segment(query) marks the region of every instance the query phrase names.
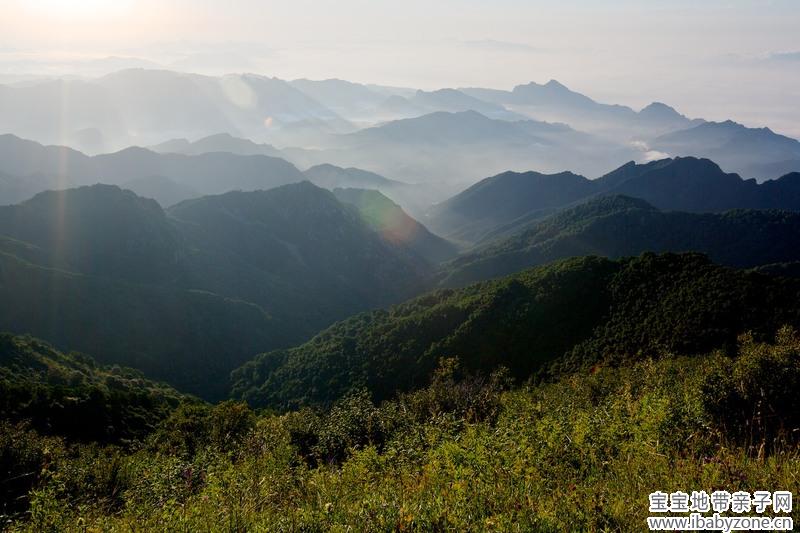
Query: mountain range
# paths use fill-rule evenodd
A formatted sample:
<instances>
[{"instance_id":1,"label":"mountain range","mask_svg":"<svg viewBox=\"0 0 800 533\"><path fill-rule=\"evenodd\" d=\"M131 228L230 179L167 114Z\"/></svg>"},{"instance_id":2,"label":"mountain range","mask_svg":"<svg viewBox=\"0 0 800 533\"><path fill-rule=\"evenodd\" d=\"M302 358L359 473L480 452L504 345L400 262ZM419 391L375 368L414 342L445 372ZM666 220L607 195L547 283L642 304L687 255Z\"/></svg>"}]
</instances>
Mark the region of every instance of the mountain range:
<instances>
[{"instance_id":1,"label":"mountain range","mask_svg":"<svg viewBox=\"0 0 800 533\"><path fill-rule=\"evenodd\" d=\"M423 220L435 232L448 238L468 243L474 243L516 233L557 210L599 194L620 194L642 199L660 209L696 212L715 212L739 208L800 210L800 173L794 173L761 183L724 172L713 161L688 157L661 160L643 164L629 163L594 180L570 172L550 175L533 172L520 173L506 172L483 180L446 201L434 206Z\"/></svg>"},{"instance_id":2,"label":"mountain range","mask_svg":"<svg viewBox=\"0 0 800 533\"><path fill-rule=\"evenodd\" d=\"M427 91L357 84L340 80L290 82L254 75L212 77L151 70L129 70L92 80L57 80L0 88L0 127L42 140L90 145L94 154L120 143L148 145L90 156L66 146L47 146L9 134L0 138L0 326L18 333L31 333L63 348L93 353L100 363L133 366L184 391L215 399L228 396L228 373L261 352L270 353L238 372L237 395L274 407L329 399L357 382L388 397L390 374L396 373L402 389L424 383L443 346L470 355L475 338L450 342L488 318L465 319L470 305L449 302L428 310L428 301L493 302L483 288L511 286L512 302L521 280L587 268L593 272L576 274L574 292L556 292L563 303L589 299L589 293L609 294L609 276L636 264L659 269L653 259L618 259L646 252L702 252L721 265L789 275L796 269L800 173L767 174L768 169L791 170L799 159L798 142L765 129L688 119L666 104L654 103L641 110L599 103L556 82L522 85L508 91L472 88ZM560 337L527 338L537 346L536 365L511 361L517 377L527 376L574 349ZM404 305L416 310L396 325L381 322L388 311L374 311L443 286L460 286L506 275L521 276L453 292L428 293ZM417 348L362 330L360 323L376 319L379 330L423 331ZM522 275L525 268L588 254L611 259L580 261ZM576 325L584 339L606 323L596 317ZM715 155L723 164L692 156L647 160L657 153ZM319 355L319 341L348 337L330 354ZM537 280L522 300L551 297ZM308 344L297 346L336 321L355 315ZM318 390L328 371L336 374L330 393ZM669 268L684 272L684 259L668 259ZM539 313L525 306L526 320L538 324ZM483 344L491 367L502 358ZM61 119L51 120L58 105L69 109ZM420 363L417 375L403 368L413 361ZM559 307L553 316L575 321ZM305 366L320 363L321 378ZM361 373L355 382L340 372ZM504 346L499 332L491 342Z\"/></svg>"},{"instance_id":3,"label":"mountain range","mask_svg":"<svg viewBox=\"0 0 800 533\"><path fill-rule=\"evenodd\" d=\"M769 335L782 324L800 324L800 281L719 267L698 254L648 254L616 261L594 257L574 258L535 268L499 280L432 292L386 310L358 315L330 327L302 346L262 354L233 373L233 394L255 405L284 410L306 405L330 403L354 390L366 388L377 401L393 397L399 392L420 388L430 379L441 357L457 356L465 371L487 371L502 365L518 380L554 372L585 370L596 364L633 357L677 353L690 355L721 346L734 346L738 332L749 330L758 335Z\"/></svg>"},{"instance_id":4,"label":"mountain range","mask_svg":"<svg viewBox=\"0 0 800 533\"><path fill-rule=\"evenodd\" d=\"M428 208L424 192L427 188L390 179L373 172L351 167L344 168L329 164L316 165L302 172L284 159L285 154L271 146L224 134L218 134L191 142L185 139L175 139L147 149L133 147L116 153L90 157L64 146L46 146L8 134L0 136L0 155L3 159L0 174L0 205L18 203L46 190L66 188L97 183L115 184L148 198L156 199L165 208L187 199L234 190L262 190L285 184L308 180L324 188L364 188L378 190L419 214Z\"/></svg>"},{"instance_id":5,"label":"mountain range","mask_svg":"<svg viewBox=\"0 0 800 533\"><path fill-rule=\"evenodd\" d=\"M651 141L652 148L668 153L711 158L725 169L738 172L748 177L764 179L800 170L800 141L778 134L767 128L749 128L729 120L724 122L707 122L685 130L676 131L662 135Z\"/></svg>"},{"instance_id":6,"label":"mountain range","mask_svg":"<svg viewBox=\"0 0 800 533\"><path fill-rule=\"evenodd\" d=\"M173 153L157 153L143 148L133 147L114 153L90 157L72 149L60 146L46 146L11 135L1 135L0 140L0 156L6 177L0 177L0 204L12 204L29 198L39 192L50 189L61 189L98 183L120 185L158 200L165 207L184 199L210 194L217 194L233 190L250 190L267 189L286 184L303 181L305 177L297 168L283 159L262 155L241 155L225 152L213 152L188 155Z\"/></svg>"},{"instance_id":7,"label":"mountain range","mask_svg":"<svg viewBox=\"0 0 800 533\"><path fill-rule=\"evenodd\" d=\"M800 240L800 211L740 209L718 213L695 213L659 210L643 200L622 196L601 196L547 218L529 229L504 240L499 240L459 257L441 268L441 286L461 286L478 281L505 276L534 266L572 257L592 255L615 258L638 255L645 252L675 252L692 251L707 254L715 263L741 268L763 267L778 264L800 264L800 249L796 245Z\"/></svg>"},{"instance_id":8,"label":"mountain range","mask_svg":"<svg viewBox=\"0 0 800 533\"><path fill-rule=\"evenodd\" d=\"M506 169L540 168L548 171L567 168L592 174L604 172L622 160L630 160L642 154L631 146L621 145L573 129L566 125L527 120L510 121L493 119L472 110L457 112L435 112L418 117L393 121L347 134L332 136L327 144L314 151L288 152L290 159L302 167L322 163L363 168L410 183L424 184L440 190L431 200L441 199L470 183L482 175L490 175Z\"/></svg>"},{"instance_id":9,"label":"mountain range","mask_svg":"<svg viewBox=\"0 0 800 533\"><path fill-rule=\"evenodd\" d=\"M151 147L150 150L159 153L175 153L187 155L197 155L206 153L223 152L240 155L262 155L280 158L285 158L281 151L268 144L258 144L248 139L239 138L226 133L220 133L201 138L195 141L190 141L186 139L173 139Z\"/></svg>"},{"instance_id":10,"label":"mountain range","mask_svg":"<svg viewBox=\"0 0 800 533\"><path fill-rule=\"evenodd\" d=\"M629 140L643 137L647 138L660 133L685 129L702 122L701 120L691 120L664 103L654 102L638 112L627 106L603 104L572 90L555 80L551 80L543 85L533 82L515 87L510 91L476 88L466 88L461 91L476 98L506 106L509 109L533 119L568 123L578 129L621 140Z\"/></svg>"},{"instance_id":11,"label":"mountain range","mask_svg":"<svg viewBox=\"0 0 800 533\"><path fill-rule=\"evenodd\" d=\"M338 115L283 80L249 74L212 77L161 70L128 69L91 80L50 80L24 86L0 86L0 131L7 131L48 144L69 144L91 153L109 152L132 144L150 145L159 143L171 138L198 138L220 132L261 139L269 136L269 129L312 119L348 126Z\"/></svg>"},{"instance_id":12,"label":"mountain range","mask_svg":"<svg viewBox=\"0 0 800 533\"><path fill-rule=\"evenodd\" d=\"M182 202L165 212L156 202L106 184L40 194L18 205L0 207L0 323L3 329L30 333L61 346L94 354L102 362L132 366L187 391L213 399L225 395L228 372L259 351L300 341L330 323L360 311L399 301L420 292L433 266L405 241L387 238L368 224L356 208L338 201L334 195L305 181L266 191L234 192ZM419 225L417 230L432 239Z\"/></svg>"},{"instance_id":13,"label":"mountain range","mask_svg":"<svg viewBox=\"0 0 800 533\"><path fill-rule=\"evenodd\" d=\"M725 170L760 179L800 170L797 142L767 129L750 128L731 122L710 123L686 117L665 103L655 102L638 111L626 106L600 103L553 80L543 84L532 82L506 90L474 88L423 90L362 84L341 80L283 80L248 73L215 77L135 67L92 79L47 79L19 85L0 85L0 130L48 144L68 145L89 154L110 153L132 145L157 147L157 151L193 153L227 146L224 151L285 157L302 168L327 163L343 167L359 167L408 182L467 183L506 170L571 171L598 176L625 160L648 161L659 155L705 157L717 161ZM583 132L582 140L575 134L550 135L545 146L525 135L510 135L491 120L510 123L535 121L566 124L575 132ZM419 143L401 135L387 146L386 134L407 130L416 122L443 140L420 151ZM439 114L480 113L487 121L466 117L451 119L452 127ZM476 145L478 131L495 132L499 137ZM249 146L214 137L221 134L252 140ZM458 151L446 144L460 142L466 138L473 150ZM404 123L379 132L369 131L399 121ZM212 146L193 146L187 139L200 139ZM421 161L408 161L409 152L417 151ZM484 158L473 157L474 150L484 151ZM505 161L505 167L489 164L493 161ZM436 200L456 191L446 189ZM574 157L562 150L570 146Z\"/></svg>"}]
</instances>

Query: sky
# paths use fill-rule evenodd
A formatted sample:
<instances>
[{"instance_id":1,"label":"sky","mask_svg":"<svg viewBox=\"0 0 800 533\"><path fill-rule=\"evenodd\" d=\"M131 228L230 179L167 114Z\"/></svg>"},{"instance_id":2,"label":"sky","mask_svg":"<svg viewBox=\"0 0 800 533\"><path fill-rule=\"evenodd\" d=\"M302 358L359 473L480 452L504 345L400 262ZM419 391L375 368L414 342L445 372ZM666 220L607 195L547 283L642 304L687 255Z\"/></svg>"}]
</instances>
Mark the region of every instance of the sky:
<instances>
[{"instance_id":1,"label":"sky","mask_svg":"<svg viewBox=\"0 0 800 533\"><path fill-rule=\"evenodd\" d=\"M614 0L403 0L0 0L0 82L17 80L33 74L93 76L127 66L161 67L210 74L249 72L285 78L342 78L354 81L431 89L446 87L480 86L509 89L517 84L555 79L597 100L640 108L652 101L664 101L690 116L716 120L733 119L751 126L768 126L781 133L800 136L800 0Z\"/></svg>"}]
</instances>

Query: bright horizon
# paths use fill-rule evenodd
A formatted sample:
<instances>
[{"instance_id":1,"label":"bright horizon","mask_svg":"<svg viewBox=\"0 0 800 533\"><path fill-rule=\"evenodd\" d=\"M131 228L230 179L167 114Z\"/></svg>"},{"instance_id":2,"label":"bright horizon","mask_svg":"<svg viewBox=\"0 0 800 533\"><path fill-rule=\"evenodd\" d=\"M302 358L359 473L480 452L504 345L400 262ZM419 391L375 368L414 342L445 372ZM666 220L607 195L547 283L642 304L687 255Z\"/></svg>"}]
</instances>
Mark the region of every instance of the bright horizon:
<instances>
[{"instance_id":1,"label":"bright horizon","mask_svg":"<svg viewBox=\"0 0 800 533\"><path fill-rule=\"evenodd\" d=\"M517 84L554 79L598 101L640 108L655 100L668 103L686 115L714 120L732 119L752 127L766 126L786 135L800 138L800 42L795 33L800 24L800 4L794 0L711 0L700 5L685 0L652 2L643 7L640 2L571 0L566 2L502 0L491 5L475 0L445 0L433 6L419 0L395 4L362 0L336 2L233 0L229 1L149 0L6 0L0 20L0 82L11 82L35 75L56 76L96 76L131 65L210 74L249 72L282 78L345 79L352 81L429 89L474 86L509 89Z\"/></svg>"}]
</instances>

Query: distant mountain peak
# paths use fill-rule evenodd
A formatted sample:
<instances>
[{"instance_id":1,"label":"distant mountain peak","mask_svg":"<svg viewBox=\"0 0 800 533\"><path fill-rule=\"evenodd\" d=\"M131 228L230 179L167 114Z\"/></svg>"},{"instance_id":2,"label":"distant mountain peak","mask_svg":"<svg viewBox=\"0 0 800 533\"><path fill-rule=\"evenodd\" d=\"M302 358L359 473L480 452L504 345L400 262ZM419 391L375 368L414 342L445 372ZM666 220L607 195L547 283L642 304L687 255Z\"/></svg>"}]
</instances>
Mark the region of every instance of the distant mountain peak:
<instances>
[{"instance_id":1,"label":"distant mountain peak","mask_svg":"<svg viewBox=\"0 0 800 533\"><path fill-rule=\"evenodd\" d=\"M691 156L669 158L659 161L667 161L672 168L690 170L696 172L708 172L719 175L725 174L718 164L707 158Z\"/></svg>"},{"instance_id":2,"label":"distant mountain peak","mask_svg":"<svg viewBox=\"0 0 800 533\"><path fill-rule=\"evenodd\" d=\"M685 119L686 117L670 106L661 102L653 102L638 112L642 116L664 119Z\"/></svg>"},{"instance_id":3,"label":"distant mountain peak","mask_svg":"<svg viewBox=\"0 0 800 533\"><path fill-rule=\"evenodd\" d=\"M709 127L722 127L740 130L745 128L745 126L741 124L730 119L720 122L708 122Z\"/></svg>"},{"instance_id":4,"label":"distant mountain peak","mask_svg":"<svg viewBox=\"0 0 800 533\"><path fill-rule=\"evenodd\" d=\"M523 102L532 103L539 105L563 105L594 106L598 104L590 97L574 91L556 80L552 79L545 84L540 84L533 82L523 85L518 85L512 89L512 94Z\"/></svg>"},{"instance_id":5,"label":"distant mountain peak","mask_svg":"<svg viewBox=\"0 0 800 533\"><path fill-rule=\"evenodd\" d=\"M569 91L568 87L567 87L558 81L554 79L550 79L545 85L547 87L554 89Z\"/></svg>"},{"instance_id":6,"label":"distant mountain peak","mask_svg":"<svg viewBox=\"0 0 800 533\"><path fill-rule=\"evenodd\" d=\"M654 101L644 108L643 107L642 111L649 110L664 110L675 111L675 109L668 105L662 102Z\"/></svg>"},{"instance_id":7,"label":"distant mountain peak","mask_svg":"<svg viewBox=\"0 0 800 533\"><path fill-rule=\"evenodd\" d=\"M143 156L155 155L156 153L149 149L139 146L130 146L109 155L119 155L136 156L145 155Z\"/></svg>"}]
</instances>

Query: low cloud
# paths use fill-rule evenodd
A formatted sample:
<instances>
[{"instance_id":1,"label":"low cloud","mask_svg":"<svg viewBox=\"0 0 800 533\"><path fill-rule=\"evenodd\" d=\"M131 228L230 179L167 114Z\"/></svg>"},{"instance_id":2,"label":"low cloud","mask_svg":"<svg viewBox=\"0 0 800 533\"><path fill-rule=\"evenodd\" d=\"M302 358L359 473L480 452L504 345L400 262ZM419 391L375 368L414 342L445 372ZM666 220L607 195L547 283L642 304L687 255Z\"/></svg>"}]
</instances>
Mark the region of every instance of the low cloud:
<instances>
[{"instance_id":1,"label":"low cloud","mask_svg":"<svg viewBox=\"0 0 800 533\"><path fill-rule=\"evenodd\" d=\"M642 162L648 162L670 158L670 154L656 150L652 150L646 142L639 140L630 143L632 147L642 153L641 158Z\"/></svg>"}]
</instances>

